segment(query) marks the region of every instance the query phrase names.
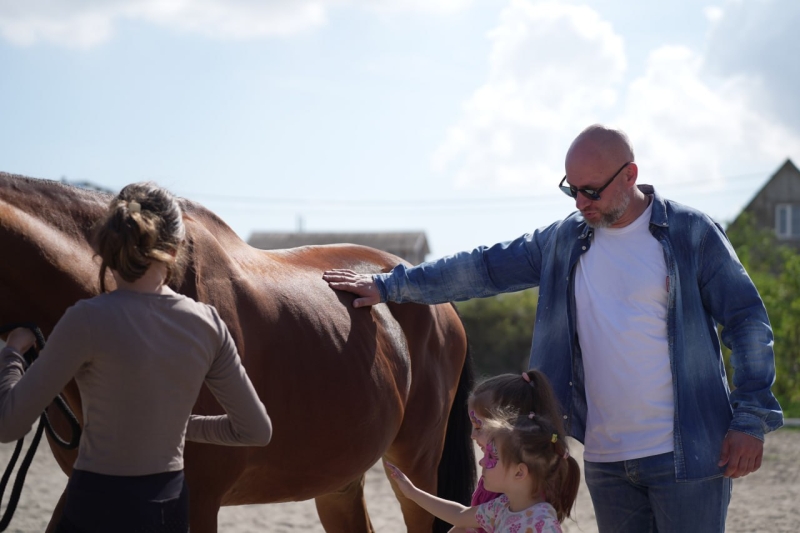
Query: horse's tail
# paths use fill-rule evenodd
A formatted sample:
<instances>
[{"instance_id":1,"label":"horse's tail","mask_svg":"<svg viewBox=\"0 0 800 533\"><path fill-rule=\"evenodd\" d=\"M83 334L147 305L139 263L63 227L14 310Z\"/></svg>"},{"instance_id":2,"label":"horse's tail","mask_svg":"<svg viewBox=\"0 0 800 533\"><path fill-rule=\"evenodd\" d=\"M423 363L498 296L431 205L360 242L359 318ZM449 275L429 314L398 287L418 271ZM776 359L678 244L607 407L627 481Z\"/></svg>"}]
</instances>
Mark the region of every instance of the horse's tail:
<instances>
[{"instance_id":1,"label":"horse's tail","mask_svg":"<svg viewBox=\"0 0 800 533\"><path fill-rule=\"evenodd\" d=\"M470 505L472 493L476 483L476 469L474 449L471 437L471 426L467 411L467 401L473 386L474 379L470 349L468 344L464 362L453 403L450 410L445 437L444 447L438 468L438 480L437 493L439 497L447 500L456 501L464 505ZM451 526L436 518L433 528L434 533L447 532Z\"/></svg>"}]
</instances>

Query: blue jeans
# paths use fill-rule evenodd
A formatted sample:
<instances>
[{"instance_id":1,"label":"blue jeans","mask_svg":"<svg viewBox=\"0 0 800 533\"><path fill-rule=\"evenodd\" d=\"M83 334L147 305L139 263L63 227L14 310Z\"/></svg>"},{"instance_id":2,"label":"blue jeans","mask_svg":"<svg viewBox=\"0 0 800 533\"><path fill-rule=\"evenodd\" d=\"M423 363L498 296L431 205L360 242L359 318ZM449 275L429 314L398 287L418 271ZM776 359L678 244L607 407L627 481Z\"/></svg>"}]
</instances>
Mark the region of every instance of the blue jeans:
<instances>
[{"instance_id":1,"label":"blue jeans","mask_svg":"<svg viewBox=\"0 0 800 533\"><path fill-rule=\"evenodd\" d=\"M732 491L732 480L723 476L696 481L676 481L673 452L619 462L600 463L584 461L585 477L592 499L600 533L684 533L688 531L699 533L724 533L727 510Z\"/></svg>"}]
</instances>

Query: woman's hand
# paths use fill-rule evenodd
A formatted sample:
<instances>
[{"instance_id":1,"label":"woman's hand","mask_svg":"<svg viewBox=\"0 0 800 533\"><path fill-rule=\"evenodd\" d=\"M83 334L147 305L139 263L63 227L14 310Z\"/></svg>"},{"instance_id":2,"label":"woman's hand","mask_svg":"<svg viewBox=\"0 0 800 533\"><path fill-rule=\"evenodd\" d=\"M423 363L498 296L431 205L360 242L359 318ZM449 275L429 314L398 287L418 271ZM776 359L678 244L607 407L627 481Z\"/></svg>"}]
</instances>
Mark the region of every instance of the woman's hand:
<instances>
[{"instance_id":1,"label":"woman's hand","mask_svg":"<svg viewBox=\"0 0 800 533\"><path fill-rule=\"evenodd\" d=\"M13 330L9 333L6 343L6 345L12 348L20 354L24 354L35 344L36 339L32 331L27 328L20 327Z\"/></svg>"}]
</instances>

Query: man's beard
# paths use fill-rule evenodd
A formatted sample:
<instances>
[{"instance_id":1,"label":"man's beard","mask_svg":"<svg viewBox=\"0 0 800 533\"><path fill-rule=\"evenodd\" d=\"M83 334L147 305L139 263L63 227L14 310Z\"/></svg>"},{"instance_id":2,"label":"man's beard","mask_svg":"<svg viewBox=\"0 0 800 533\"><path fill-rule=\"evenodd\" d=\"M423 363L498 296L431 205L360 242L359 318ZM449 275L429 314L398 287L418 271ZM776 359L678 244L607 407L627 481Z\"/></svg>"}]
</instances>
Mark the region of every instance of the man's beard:
<instances>
[{"instance_id":1,"label":"man's beard","mask_svg":"<svg viewBox=\"0 0 800 533\"><path fill-rule=\"evenodd\" d=\"M630 196L624 195L620 198L620 202L615 206L611 207L608 211L601 213L601 219L597 222L593 223L587 220L586 221L589 226L596 229L599 228L608 228L618 221L626 211L630 203Z\"/></svg>"}]
</instances>

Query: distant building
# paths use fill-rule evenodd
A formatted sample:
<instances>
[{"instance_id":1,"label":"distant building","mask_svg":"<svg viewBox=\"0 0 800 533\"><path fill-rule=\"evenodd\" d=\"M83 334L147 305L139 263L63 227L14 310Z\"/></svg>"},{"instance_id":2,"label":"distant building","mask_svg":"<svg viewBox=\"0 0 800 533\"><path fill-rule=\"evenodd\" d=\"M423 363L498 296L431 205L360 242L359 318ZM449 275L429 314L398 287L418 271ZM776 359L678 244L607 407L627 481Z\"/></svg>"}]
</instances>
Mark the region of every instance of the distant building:
<instances>
[{"instance_id":1,"label":"distant building","mask_svg":"<svg viewBox=\"0 0 800 533\"><path fill-rule=\"evenodd\" d=\"M744 209L741 213L750 213L758 226L774 231L779 241L800 248L800 171L789 158L785 163L778 169ZM734 226L742 215L740 214L730 226Z\"/></svg>"},{"instance_id":2,"label":"distant building","mask_svg":"<svg viewBox=\"0 0 800 533\"><path fill-rule=\"evenodd\" d=\"M88 181L72 181L65 177L62 177L61 182L65 184L84 189L115 194L118 192L104 186Z\"/></svg>"},{"instance_id":3,"label":"distant building","mask_svg":"<svg viewBox=\"0 0 800 533\"><path fill-rule=\"evenodd\" d=\"M320 245L342 243L348 243L362 245L385 251L398 256L415 265L424 261L426 256L430 252L425 232L395 232L349 233L275 232L256 232L252 234L247 243L256 248L268 250L275 249L283 249L309 245Z\"/></svg>"}]
</instances>

